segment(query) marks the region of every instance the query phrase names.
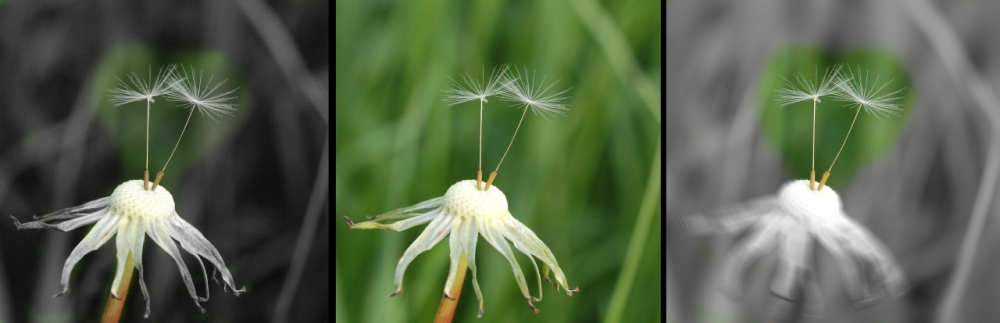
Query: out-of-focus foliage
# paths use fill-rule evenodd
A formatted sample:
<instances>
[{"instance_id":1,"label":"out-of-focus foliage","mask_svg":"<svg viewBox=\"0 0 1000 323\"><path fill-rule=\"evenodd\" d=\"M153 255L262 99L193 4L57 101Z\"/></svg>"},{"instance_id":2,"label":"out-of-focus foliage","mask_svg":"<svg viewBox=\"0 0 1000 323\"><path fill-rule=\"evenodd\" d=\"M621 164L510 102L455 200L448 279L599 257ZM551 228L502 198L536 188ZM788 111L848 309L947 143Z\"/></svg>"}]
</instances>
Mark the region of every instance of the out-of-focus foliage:
<instances>
[{"instance_id":1,"label":"out-of-focus foliage","mask_svg":"<svg viewBox=\"0 0 1000 323\"><path fill-rule=\"evenodd\" d=\"M876 89L890 81L877 95L905 88L898 96L903 97L895 102L900 108L899 115L877 116L861 111L827 184L835 189L844 188L858 172L875 160L888 154L901 135L911 113L915 95L912 84L899 61L890 53L883 51L826 52L818 48L807 46L786 46L775 51L763 72L759 82L758 101L763 137L780 153L791 178L808 178L811 164L813 106L812 101L804 101L782 107L776 101L779 95L777 90L786 86L784 78L798 86L793 77L799 73L811 81L818 72L820 78L825 69L841 63L847 76L850 68L855 77L867 78L867 86ZM816 106L816 171L817 181L829 167L842 144L857 110L857 103L836 100L833 96L825 96Z\"/></svg>"},{"instance_id":2,"label":"out-of-focus foliage","mask_svg":"<svg viewBox=\"0 0 1000 323\"><path fill-rule=\"evenodd\" d=\"M479 279L485 301L483 318L475 319L478 303L468 280L455 316L456 322L593 322L606 315L648 182L652 179L659 188L659 178L649 178L660 125L632 83L639 78L658 81L660 65L660 3L655 1L424 1L396 2L342 1L337 3L336 213L358 220L442 195L452 183L476 177L479 110L478 101L447 107L442 93L459 74L469 72L476 80L499 64L509 63L538 73L536 82L560 80L550 92L571 88L568 116L545 119L528 112L495 183L507 196L510 212L538 235L552 249L571 286L579 286L581 291L570 298L546 283L538 314L531 312L518 289L510 266L494 248L480 240L477 253ZM336 309L338 322L424 322L432 319L442 294L449 263L447 240L417 257L404 274L403 293L392 298L394 269L404 250L426 226L419 226L400 233L388 231L351 231L343 221L336 223ZM626 294L623 322L660 322L660 216L654 216L633 287ZM496 97L485 105L483 139L484 177L496 166L516 127L522 111ZM533 296L539 294L533 269L525 255L517 253ZM599 25L580 16L594 14L609 20L610 25ZM611 62L633 62L635 70L621 70L629 66ZM612 37L610 42L601 42L595 34Z\"/></svg>"}]
</instances>

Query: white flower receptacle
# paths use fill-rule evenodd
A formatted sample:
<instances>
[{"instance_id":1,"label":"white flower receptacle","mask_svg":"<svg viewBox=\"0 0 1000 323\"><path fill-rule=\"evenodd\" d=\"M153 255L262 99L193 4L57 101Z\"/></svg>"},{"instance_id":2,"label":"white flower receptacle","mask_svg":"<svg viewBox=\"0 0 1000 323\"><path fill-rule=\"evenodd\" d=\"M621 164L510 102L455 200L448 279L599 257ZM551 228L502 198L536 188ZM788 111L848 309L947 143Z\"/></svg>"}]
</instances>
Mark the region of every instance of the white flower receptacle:
<instances>
[{"instance_id":1,"label":"white flower receptacle","mask_svg":"<svg viewBox=\"0 0 1000 323\"><path fill-rule=\"evenodd\" d=\"M123 183L116 188L112 194L110 206L113 212L123 217L134 219L156 220L167 219L175 212L175 204L172 195L164 187L160 186L156 189L152 191L143 189L143 180L131 180Z\"/></svg>"},{"instance_id":2,"label":"white flower receptacle","mask_svg":"<svg viewBox=\"0 0 1000 323\"><path fill-rule=\"evenodd\" d=\"M456 183L449 188L444 196L442 207L455 216L459 217L472 219L493 220L502 219L508 212L508 204L505 196L501 190L495 186L485 191L476 189L476 180L464 180Z\"/></svg>"},{"instance_id":3,"label":"white flower receptacle","mask_svg":"<svg viewBox=\"0 0 1000 323\"><path fill-rule=\"evenodd\" d=\"M842 203L838 194L831 187L825 187L819 191L809 189L809 180L793 180L782 186L778 193L778 204L787 211L787 213L803 221L810 222L829 220L837 218L842 218L844 213Z\"/></svg>"}]
</instances>

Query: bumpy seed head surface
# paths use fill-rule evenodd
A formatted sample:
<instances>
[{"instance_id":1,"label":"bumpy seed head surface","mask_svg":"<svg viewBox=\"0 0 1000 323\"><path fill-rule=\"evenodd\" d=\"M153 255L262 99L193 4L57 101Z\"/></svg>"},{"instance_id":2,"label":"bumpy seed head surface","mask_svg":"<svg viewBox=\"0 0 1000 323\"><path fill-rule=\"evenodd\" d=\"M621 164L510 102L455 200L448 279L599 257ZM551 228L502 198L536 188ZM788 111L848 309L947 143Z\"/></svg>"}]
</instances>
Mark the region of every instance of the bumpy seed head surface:
<instances>
[{"instance_id":1,"label":"bumpy seed head surface","mask_svg":"<svg viewBox=\"0 0 1000 323\"><path fill-rule=\"evenodd\" d=\"M158 186L155 191L148 191L143 189L143 180L131 180L125 182L117 187L111 195L111 209L116 215L137 219L154 220L165 219L175 213L175 204L171 194L163 186Z\"/></svg>"},{"instance_id":2,"label":"bumpy seed head surface","mask_svg":"<svg viewBox=\"0 0 1000 323\"><path fill-rule=\"evenodd\" d=\"M481 191L476 189L476 180L464 180L458 182L450 187L444 196L444 201L442 207L450 214L461 217L485 219L498 219L508 214L508 204L505 196L499 188L495 186L491 186L487 191Z\"/></svg>"},{"instance_id":3,"label":"bumpy seed head surface","mask_svg":"<svg viewBox=\"0 0 1000 323\"><path fill-rule=\"evenodd\" d=\"M781 188L778 195L779 199L779 204L790 213L796 216L801 216L813 220L834 216L838 216L843 213L841 201L838 194L830 187L824 187L819 191L810 190L809 185L809 180L795 180L787 183Z\"/></svg>"}]
</instances>

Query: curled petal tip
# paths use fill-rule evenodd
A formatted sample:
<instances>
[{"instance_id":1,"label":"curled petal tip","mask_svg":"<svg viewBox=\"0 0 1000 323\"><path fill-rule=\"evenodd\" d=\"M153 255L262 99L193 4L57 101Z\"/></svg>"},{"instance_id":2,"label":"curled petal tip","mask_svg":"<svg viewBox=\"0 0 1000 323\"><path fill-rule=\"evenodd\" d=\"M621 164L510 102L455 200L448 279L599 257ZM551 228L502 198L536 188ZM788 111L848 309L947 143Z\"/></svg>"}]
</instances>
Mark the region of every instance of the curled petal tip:
<instances>
[{"instance_id":1,"label":"curled petal tip","mask_svg":"<svg viewBox=\"0 0 1000 323\"><path fill-rule=\"evenodd\" d=\"M400 289L397 290L387 296L388 297L393 297L401 293L403 291Z\"/></svg>"},{"instance_id":2,"label":"curled petal tip","mask_svg":"<svg viewBox=\"0 0 1000 323\"><path fill-rule=\"evenodd\" d=\"M345 215L343 216L349 226L352 230L355 225L353 221L348 217Z\"/></svg>"},{"instance_id":3,"label":"curled petal tip","mask_svg":"<svg viewBox=\"0 0 1000 323\"><path fill-rule=\"evenodd\" d=\"M567 292L569 296L573 296L572 295L579 292L579 287L577 286L576 288L572 289L567 289Z\"/></svg>"},{"instance_id":4,"label":"curled petal tip","mask_svg":"<svg viewBox=\"0 0 1000 323\"><path fill-rule=\"evenodd\" d=\"M535 313L539 313L539 310L532 304L533 298L531 297L527 297L526 299L528 303L529 308Z\"/></svg>"},{"instance_id":5,"label":"curled petal tip","mask_svg":"<svg viewBox=\"0 0 1000 323\"><path fill-rule=\"evenodd\" d=\"M239 289L235 289L234 288L233 293L235 296L239 296L241 294L246 292L246 288L244 287L243 287Z\"/></svg>"},{"instance_id":6,"label":"curled petal tip","mask_svg":"<svg viewBox=\"0 0 1000 323\"><path fill-rule=\"evenodd\" d=\"M18 230L22 228L22 224L12 215L10 215L10 217L14 222L14 223Z\"/></svg>"},{"instance_id":7,"label":"curled petal tip","mask_svg":"<svg viewBox=\"0 0 1000 323\"><path fill-rule=\"evenodd\" d=\"M477 318L481 318L483 314L483 311L481 310L479 310L477 316Z\"/></svg>"}]
</instances>

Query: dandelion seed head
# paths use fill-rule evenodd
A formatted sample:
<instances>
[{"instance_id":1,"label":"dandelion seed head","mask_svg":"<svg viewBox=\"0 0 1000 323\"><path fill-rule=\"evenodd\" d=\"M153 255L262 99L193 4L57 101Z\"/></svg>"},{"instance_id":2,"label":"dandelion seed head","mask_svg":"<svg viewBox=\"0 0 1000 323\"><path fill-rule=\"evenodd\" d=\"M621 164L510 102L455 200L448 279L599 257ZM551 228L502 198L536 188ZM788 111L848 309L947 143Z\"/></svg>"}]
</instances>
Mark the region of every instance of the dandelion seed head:
<instances>
[{"instance_id":1,"label":"dandelion seed head","mask_svg":"<svg viewBox=\"0 0 1000 323\"><path fill-rule=\"evenodd\" d=\"M515 68L516 77L511 77L506 83L507 92L499 94L503 100L517 102L513 106L529 109L547 119L547 116L558 115L565 115L568 110L567 105L559 102L569 98L566 94L571 88L549 94L549 90L561 80L558 80L543 87L546 77L536 84L536 80L537 72L531 75L529 80L529 73L525 67L525 74L522 76L519 71Z\"/></svg>"},{"instance_id":2,"label":"dandelion seed head","mask_svg":"<svg viewBox=\"0 0 1000 323\"><path fill-rule=\"evenodd\" d=\"M452 87L443 91L446 95L444 101L450 106L474 100L478 100L484 103L488 102L487 97L497 95L506 91L505 83L510 81L508 77L509 65L503 65L494 68L490 75L489 79L486 79L485 69L482 73L483 80L477 80L468 73L462 74L462 79L465 84L464 86L453 79L449 78L452 82Z\"/></svg>"},{"instance_id":3,"label":"dandelion seed head","mask_svg":"<svg viewBox=\"0 0 1000 323\"><path fill-rule=\"evenodd\" d=\"M879 84L879 76L870 82L869 71L862 72L859 66L856 72L848 69L847 81L841 82L839 84L840 91L833 94L834 98L841 101L850 101L844 107L860 108L873 115L881 120L880 116L894 115L898 116L901 109L898 104L892 102L902 98L900 94L904 87L891 92L882 92L893 80Z\"/></svg>"},{"instance_id":4,"label":"dandelion seed head","mask_svg":"<svg viewBox=\"0 0 1000 323\"><path fill-rule=\"evenodd\" d=\"M170 94L173 90L173 85L181 81L175 76L176 65L169 65L159 70L154 78L150 66L148 78L144 80L135 73L126 74L130 83L127 83L116 76L114 76L119 83L118 87L110 90L112 97L109 99L114 106L120 106L129 103L144 100L150 103L156 102L153 97Z\"/></svg>"},{"instance_id":5,"label":"dandelion seed head","mask_svg":"<svg viewBox=\"0 0 1000 323\"><path fill-rule=\"evenodd\" d=\"M795 78L797 85L781 76L785 83L785 87L776 91L779 95L777 101L781 106L785 106L799 102L809 100L819 103L821 101L820 97L833 94L839 91L838 85L848 80L841 77L842 66L838 65L834 65L826 69L821 78L819 78L818 69L814 74L814 79L810 80L800 73L795 74Z\"/></svg>"},{"instance_id":6,"label":"dandelion seed head","mask_svg":"<svg viewBox=\"0 0 1000 323\"><path fill-rule=\"evenodd\" d=\"M186 70L181 69L180 82L174 82L173 91L165 95L169 100L182 102L177 106L181 107L195 109L201 113L208 116L215 121L215 117L219 117L223 115L233 116L236 105L229 102L237 97L234 93L240 88L236 88L225 92L216 93L219 87L226 83L228 79L212 85L213 76L203 83L203 70L199 75L191 66L190 76Z\"/></svg>"}]
</instances>

